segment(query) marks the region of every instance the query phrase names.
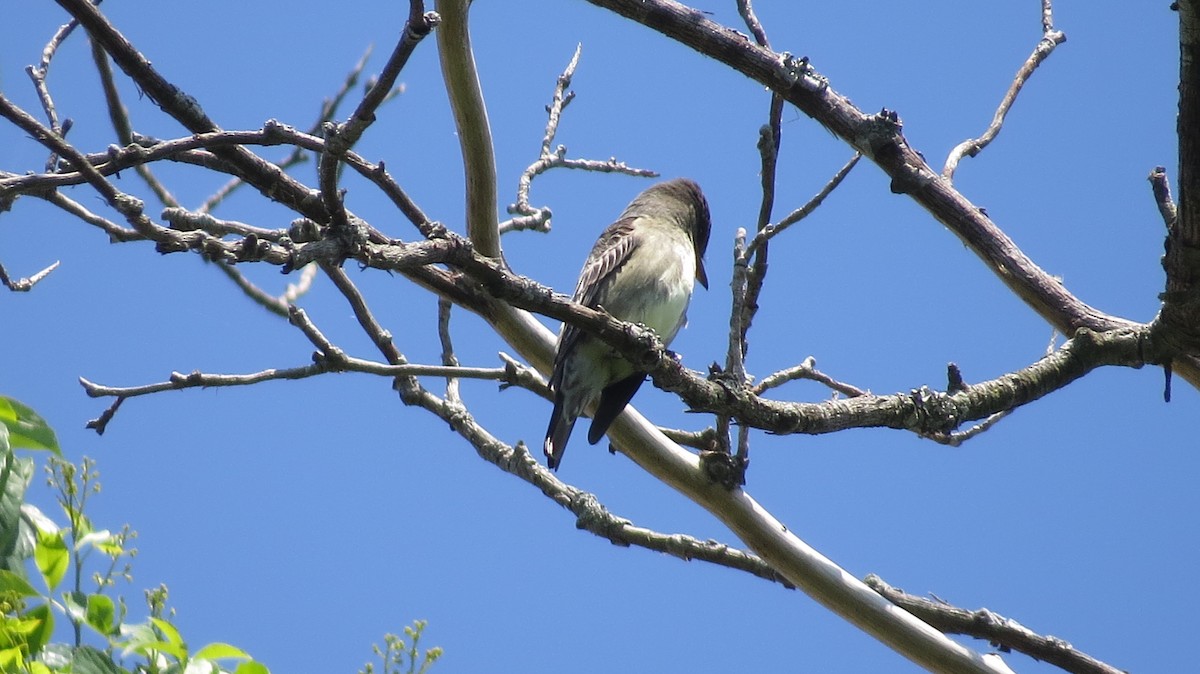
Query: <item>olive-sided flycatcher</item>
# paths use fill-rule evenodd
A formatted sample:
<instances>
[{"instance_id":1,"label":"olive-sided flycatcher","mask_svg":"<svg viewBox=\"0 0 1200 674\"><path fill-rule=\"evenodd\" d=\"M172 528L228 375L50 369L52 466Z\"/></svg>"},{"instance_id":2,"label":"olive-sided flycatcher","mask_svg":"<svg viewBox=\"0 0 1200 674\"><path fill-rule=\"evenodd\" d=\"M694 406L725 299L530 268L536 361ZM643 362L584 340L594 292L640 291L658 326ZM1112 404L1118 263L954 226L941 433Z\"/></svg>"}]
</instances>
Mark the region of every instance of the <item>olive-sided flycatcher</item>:
<instances>
[{"instance_id":1,"label":"olive-sided flycatcher","mask_svg":"<svg viewBox=\"0 0 1200 674\"><path fill-rule=\"evenodd\" d=\"M654 330L666 346L686 322L686 312L696 279L708 289L703 260L711 230L709 207L698 185L689 179L676 179L656 184L638 195L601 235L586 260L572 299L593 309L602 308L620 321L642 324ZM565 323L559 335L550 386L554 395L554 407L543 446L549 468L557 469L577 418L597 403L587 438L592 445L598 442L647 377L601 340Z\"/></svg>"}]
</instances>

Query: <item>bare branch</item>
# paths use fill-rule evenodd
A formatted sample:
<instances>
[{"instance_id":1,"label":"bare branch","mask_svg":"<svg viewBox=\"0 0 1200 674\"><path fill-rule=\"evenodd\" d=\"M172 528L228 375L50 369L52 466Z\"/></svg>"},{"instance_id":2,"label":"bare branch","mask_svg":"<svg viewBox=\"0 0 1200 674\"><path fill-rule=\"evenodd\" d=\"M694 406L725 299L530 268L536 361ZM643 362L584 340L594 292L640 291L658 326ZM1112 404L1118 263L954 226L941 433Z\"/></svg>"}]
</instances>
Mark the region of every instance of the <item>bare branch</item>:
<instances>
[{"instance_id":1,"label":"bare branch","mask_svg":"<svg viewBox=\"0 0 1200 674\"><path fill-rule=\"evenodd\" d=\"M809 356L799 365L776 372L762 379L751 391L758 395L791 381L802 379L812 380L825 385L832 390L850 397L870 395L869 391L861 389L850 384L838 381L815 368L815 357Z\"/></svg>"},{"instance_id":2,"label":"bare branch","mask_svg":"<svg viewBox=\"0 0 1200 674\"><path fill-rule=\"evenodd\" d=\"M350 70L338 91L330 98L324 100L320 108L316 121L308 128L307 133L314 136L319 133L325 122L332 120L341 104L357 83L373 50L369 45L363 55ZM247 184L239 177L235 177L218 189L195 210L201 213L209 213L240 186ZM302 148L296 147L286 157L274 163L282 170L300 163L308 158ZM395 91L399 91L403 87L398 87Z\"/></svg>"},{"instance_id":3,"label":"bare branch","mask_svg":"<svg viewBox=\"0 0 1200 674\"><path fill-rule=\"evenodd\" d=\"M770 45L764 29L757 17L754 11L750 0L736 0L737 8L740 15L758 44L769 49Z\"/></svg>"},{"instance_id":4,"label":"bare branch","mask_svg":"<svg viewBox=\"0 0 1200 674\"><path fill-rule=\"evenodd\" d=\"M60 261L56 261L30 277L21 278L14 280L10 278L2 264L0 264L0 282L11 291L18 292L26 292L32 289L34 285L50 274L60 265Z\"/></svg>"},{"instance_id":5,"label":"bare branch","mask_svg":"<svg viewBox=\"0 0 1200 674\"><path fill-rule=\"evenodd\" d=\"M744 389L747 384L744 349L744 328L742 320L746 313L745 309L748 259L745 254L746 238L746 230L740 227L735 231L733 257L734 264L731 285L732 297L727 344L726 366L724 372L716 373L727 386L738 389ZM731 419L728 414L718 414L715 423L720 450L727 454L732 454L729 445L729 435ZM744 456L748 448L748 437L742 432L739 436L738 456Z\"/></svg>"},{"instance_id":6,"label":"bare branch","mask_svg":"<svg viewBox=\"0 0 1200 674\"><path fill-rule=\"evenodd\" d=\"M1165 167L1158 166L1148 176L1157 207L1168 232L1175 226L1178 216L1178 212L1170 191L1170 186Z\"/></svg>"},{"instance_id":7,"label":"bare branch","mask_svg":"<svg viewBox=\"0 0 1200 674\"><path fill-rule=\"evenodd\" d=\"M663 427L659 427L659 431L671 441L682 446L692 447L702 452L723 451L722 439L720 434L716 429L711 427L700 431L688 431ZM725 440L729 438L726 433ZM723 449L727 452L727 446Z\"/></svg>"},{"instance_id":8,"label":"bare branch","mask_svg":"<svg viewBox=\"0 0 1200 674\"><path fill-rule=\"evenodd\" d=\"M70 120L60 124L57 111L47 84L47 79L52 60L60 46L79 24L73 20L59 27L59 28L44 47L41 56L38 66L27 66L26 72L32 81L42 107L52 130L60 135L65 135L70 126ZM52 153L48 158L45 165L45 171L51 171L58 158Z\"/></svg>"},{"instance_id":9,"label":"bare branch","mask_svg":"<svg viewBox=\"0 0 1200 674\"><path fill-rule=\"evenodd\" d=\"M351 221L344 208L344 195L336 188L341 164L345 155L358 141L366 130L375 121L375 111L389 96L400 73L417 46L440 22L439 16L433 12L409 18L400 39L378 78L368 89L362 100L346 122L338 124L327 122L322 126L326 143L318 162L318 184L327 211L331 214L334 231L346 235L350 234Z\"/></svg>"},{"instance_id":10,"label":"bare branch","mask_svg":"<svg viewBox=\"0 0 1200 674\"><path fill-rule=\"evenodd\" d=\"M518 386L534 393L546 400L553 400L545 378L535 369L521 362L504 352L499 352L498 355L509 372L508 381L501 385L501 390L510 386Z\"/></svg>"},{"instance_id":11,"label":"bare branch","mask_svg":"<svg viewBox=\"0 0 1200 674\"><path fill-rule=\"evenodd\" d=\"M96 431L97 435L103 435L109 423L124 402L125 398L117 397L113 402L97 419L90 420L86 423L85 428Z\"/></svg>"},{"instance_id":12,"label":"bare branch","mask_svg":"<svg viewBox=\"0 0 1200 674\"><path fill-rule=\"evenodd\" d=\"M124 227L92 212L77 202L57 191L52 191L40 196L46 201L60 208L69 214L88 224L95 226L107 233L111 242L121 242L136 241L146 239L134 229Z\"/></svg>"},{"instance_id":13,"label":"bare branch","mask_svg":"<svg viewBox=\"0 0 1200 674\"><path fill-rule=\"evenodd\" d=\"M287 318L289 303L282 298L273 296L256 284L252 283L232 264L224 260L218 260L214 263L220 271L236 285L248 298L277 316Z\"/></svg>"},{"instance_id":14,"label":"bare branch","mask_svg":"<svg viewBox=\"0 0 1200 674\"><path fill-rule=\"evenodd\" d=\"M551 151L564 108L574 99L574 91L567 91L579 61L582 45L578 45L567 67L557 80L551 103L547 108L548 120L542 141L538 160L526 168L519 179L516 202L508 206L507 212L515 217L499 224L500 234L521 230L549 231L552 212L548 207L537 208L530 205L529 194L533 178L553 168L579 169L598 172L613 172L636 176L653 177L659 175L652 170L632 168L614 158L604 161L566 158L566 146L560 145Z\"/></svg>"},{"instance_id":15,"label":"bare branch","mask_svg":"<svg viewBox=\"0 0 1200 674\"><path fill-rule=\"evenodd\" d=\"M995 113L992 122L980 137L963 141L950 152L941 175L948 180L952 180L960 160L965 156L974 157L995 139L1002 127L1005 117L1015 101L1021 89L1041 63L1046 60L1058 45L1066 41L1066 37L1064 33L1053 28L1051 0L1042 0L1043 9L1042 14L1043 36L1028 58L1018 71Z\"/></svg>"},{"instance_id":16,"label":"bare branch","mask_svg":"<svg viewBox=\"0 0 1200 674\"><path fill-rule=\"evenodd\" d=\"M493 258L502 258L497 215L497 185L494 149L490 126L475 64L467 22L470 0L438 0L436 6L443 22L437 34L438 50L443 75L455 120L464 168L464 184L466 188L466 224L470 239L483 255Z\"/></svg>"},{"instance_id":17,"label":"bare branch","mask_svg":"<svg viewBox=\"0 0 1200 674\"><path fill-rule=\"evenodd\" d=\"M761 129L757 146L760 154L762 196L756 229L759 234L769 226L774 209L778 155L781 146L782 126L781 121L784 102L782 96L772 93L767 123ZM764 242L753 251L746 276L744 298L740 303L742 343L743 356L748 349L747 334L759 307L758 303L768 270L769 246ZM747 3L744 15L748 15L752 30L757 21ZM765 34L759 44L765 44Z\"/></svg>"},{"instance_id":18,"label":"bare branch","mask_svg":"<svg viewBox=\"0 0 1200 674\"><path fill-rule=\"evenodd\" d=\"M1017 622L986 609L972 611L952 606L940 600L932 600L912 595L891 586L877 576L871 574L865 582L890 601L945 633L966 635L988 641L1004 650L1016 651L1076 674L1124 674L1123 670L1117 669L1079 651L1065 641L1055 637L1038 635Z\"/></svg>"},{"instance_id":19,"label":"bare branch","mask_svg":"<svg viewBox=\"0 0 1200 674\"><path fill-rule=\"evenodd\" d=\"M813 212L841 183L858 162L862 155L857 153L841 167L819 192L803 205L790 213L778 223L761 228L756 236L747 245L745 255L749 256L756 253L758 248L766 244L769 240L797 222L803 219Z\"/></svg>"},{"instance_id":20,"label":"bare branch","mask_svg":"<svg viewBox=\"0 0 1200 674\"><path fill-rule=\"evenodd\" d=\"M454 351L449 328L452 304L444 298L438 298L438 334L442 349L441 359L444 366L457 367L459 363ZM459 383L457 377L447 377L446 396L447 402L453 405L462 405L459 389Z\"/></svg>"},{"instance_id":21,"label":"bare branch","mask_svg":"<svg viewBox=\"0 0 1200 674\"><path fill-rule=\"evenodd\" d=\"M101 45L94 40L90 40L92 56L100 76L110 120L122 145L130 145L133 141L132 124L127 111L122 102L114 80L113 73L107 54ZM162 204L168 207L178 206L179 202L174 197L145 164L138 164L134 169L147 184Z\"/></svg>"},{"instance_id":22,"label":"bare branch","mask_svg":"<svg viewBox=\"0 0 1200 674\"><path fill-rule=\"evenodd\" d=\"M37 122L33 117L15 105L0 92L0 115L16 125L70 164L96 189L109 205L122 214L138 233L149 238L154 238L162 229L149 220L143 213L141 201L116 189L86 161L85 157L69 144L58 134Z\"/></svg>"},{"instance_id":23,"label":"bare branch","mask_svg":"<svg viewBox=\"0 0 1200 674\"><path fill-rule=\"evenodd\" d=\"M1042 0L1042 21L1043 33L1050 33L1054 31L1052 5L1052 0Z\"/></svg>"}]
</instances>

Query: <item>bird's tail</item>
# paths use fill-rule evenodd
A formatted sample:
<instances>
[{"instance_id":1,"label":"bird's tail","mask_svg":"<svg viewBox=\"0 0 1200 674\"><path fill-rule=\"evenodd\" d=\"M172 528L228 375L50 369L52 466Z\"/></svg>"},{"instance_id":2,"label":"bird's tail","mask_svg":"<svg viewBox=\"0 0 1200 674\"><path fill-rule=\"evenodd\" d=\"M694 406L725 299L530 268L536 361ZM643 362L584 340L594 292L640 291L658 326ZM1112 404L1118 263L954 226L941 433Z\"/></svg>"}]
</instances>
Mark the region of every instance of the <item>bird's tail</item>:
<instances>
[{"instance_id":1,"label":"bird's tail","mask_svg":"<svg viewBox=\"0 0 1200 674\"><path fill-rule=\"evenodd\" d=\"M576 417L566 413L561 396L555 403L546 434L544 444L544 452L547 459L547 464L550 469L557 470L566 446L576 421Z\"/></svg>"}]
</instances>

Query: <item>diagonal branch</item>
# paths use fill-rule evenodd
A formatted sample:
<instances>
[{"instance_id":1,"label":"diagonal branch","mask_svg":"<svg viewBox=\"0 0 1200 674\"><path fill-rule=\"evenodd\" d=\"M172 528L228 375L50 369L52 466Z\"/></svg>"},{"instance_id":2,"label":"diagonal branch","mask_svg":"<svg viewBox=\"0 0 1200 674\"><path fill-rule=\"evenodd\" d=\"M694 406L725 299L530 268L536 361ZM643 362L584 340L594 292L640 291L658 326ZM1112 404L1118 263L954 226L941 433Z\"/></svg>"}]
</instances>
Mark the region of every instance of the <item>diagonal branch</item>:
<instances>
[{"instance_id":1,"label":"diagonal branch","mask_svg":"<svg viewBox=\"0 0 1200 674\"><path fill-rule=\"evenodd\" d=\"M874 574L865 579L867 584L894 603L948 634L962 634L986 640L1005 649L1010 649L1076 674L1123 674L1123 672L1077 650L1065 641L1052 636L1038 635L1014 620L1006 618L986 609L972 611L952 606L946 603L912 595L891 586Z\"/></svg>"}]
</instances>

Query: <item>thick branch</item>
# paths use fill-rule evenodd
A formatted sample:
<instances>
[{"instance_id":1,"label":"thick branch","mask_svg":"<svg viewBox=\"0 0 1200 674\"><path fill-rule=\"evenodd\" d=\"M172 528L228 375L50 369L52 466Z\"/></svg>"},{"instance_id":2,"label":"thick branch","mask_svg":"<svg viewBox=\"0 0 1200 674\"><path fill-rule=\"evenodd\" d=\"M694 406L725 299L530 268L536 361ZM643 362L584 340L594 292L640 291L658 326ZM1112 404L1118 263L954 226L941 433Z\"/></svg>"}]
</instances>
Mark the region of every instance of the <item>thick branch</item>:
<instances>
[{"instance_id":1,"label":"thick branch","mask_svg":"<svg viewBox=\"0 0 1200 674\"><path fill-rule=\"evenodd\" d=\"M1158 336L1181 354L1200 355L1200 3L1195 0L1182 0L1177 3L1180 22L1180 93L1177 126L1179 142L1179 188L1177 216L1173 226L1168 228L1163 265L1167 276ZM1180 361L1176 360L1175 367L1180 371Z\"/></svg>"},{"instance_id":2,"label":"thick branch","mask_svg":"<svg viewBox=\"0 0 1200 674\"><path fill-rule=\"evenodd\" d=\"M497 210L497 184L494 152L489 122L476 68L467 25L470 0L439 0L437 7L443 21L437 37L442 69L455 119L464 164L466 195L466 220L470 237L480 252L490 257L501 257Z\"/></svg>"}]
</instances>

